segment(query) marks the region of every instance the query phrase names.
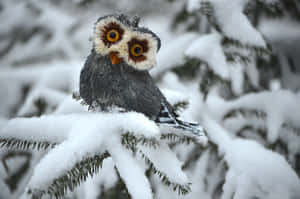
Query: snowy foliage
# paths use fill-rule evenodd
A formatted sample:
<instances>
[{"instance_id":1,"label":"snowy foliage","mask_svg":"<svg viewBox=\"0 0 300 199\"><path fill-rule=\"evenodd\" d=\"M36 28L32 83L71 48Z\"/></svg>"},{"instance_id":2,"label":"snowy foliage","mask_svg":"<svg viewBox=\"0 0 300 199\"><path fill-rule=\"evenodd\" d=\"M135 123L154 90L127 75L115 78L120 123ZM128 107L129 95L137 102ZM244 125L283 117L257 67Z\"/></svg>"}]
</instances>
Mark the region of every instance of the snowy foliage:
<instances>
[{"instance_id":1,"label":"snowy foliage","mask_svg":"<svg viewBox=\"0 0 300 199\"><path fill-rule=\"evenodd\" d=\"M220 35L216 34L207 34L209 35L202 36L194 42L193 43L185 52L186 56L190 57L194 57L202 60L207 62L210 67L211 65L213 72L225 79L229 78L229 69L226 62L226 58L221 47L220 48L221 42L220 44L221 40Z\"/></svg>"},{"instance_id":2,"label":"snowy foliage","mask_svg":"<svg viewBox=\"0 0 300 199\"><path fill-rule=\"evenodd\" d=\"M35 168L27 189L27 193L39 198L44 194L59 196L63 196L67 189L72 190L84 179L98 171L104 158L111 156L130 194L134 198L152 198L152 195L149 183L144 175L145 166L138 166L142 163L136 160L131 152L138 153L141 159L146 161L162 179L162 181L168 185L172 185L179 194L186 194L189 190L189 183L187 178L181 170L181 164L166 144L160 142L159 129L154 123L141 114L137 113L90 113L82 113L64 114L44 116L37 118L19 118L10 120L2 129L1 134L1 139L2 145L12 148L35 149L44 149L53 148L41 160ZM162 161L172 162L172 169ZM51 172L51 176L46 176L42 174L46 172ZM42 133L39 129L45 129ZM108 126L109 123L114 124ZM78 103L78 106L83 106Z\"/></svg>"},{"instance_id":3,"label":"snowy foliage","mask_svg":"<svg viewBox=\"0 0 300 199\"><path fill-rule=\"evenodd\" d=\"M191 0L170 2L125 0L99 1L76 0L72 1L11 1L0 2L0 14L2 18L0 34L0 100L0 198L41 198L54 197L95 199L120 198L134 198L195 199L200 197L206 199L246 199L250 198L267 199L300 199L300 119L299 100L300 76L299 41L300 5L297 0ZM141 24L153 30L162 40L162 47L157 56L157 65L150 72L165 95L183 120L198 122L205 127L209 140L206 145L201 145L178 132L166 131L140 113L131 112L121 113L114 111L107 113L91 111L71 94L78 92L79 74L91 46L89 41L93 24L98 17L116 11L142 14ZM170 24L175 29L170 32Z\"/></svg>"},{"instance_id":4,"label":"snowy foliage","mask_svg":"<svg viewBox=\"0 0 300 199\"><path fill-rule=\"evenodd\" d=\"M207 130L213 141L218 144L222 153L224 153L224 158L228 165L229 169L226 175L226 180L223 189L222 199L237 198L250 198L254 196L260 198L268 198L273 199L278 198L298 198L300 195L300 189L299 191L300 183L299 178L297 175L283 157L278 154L264 148L256 142L237 138L230 138L227 132L213 120L209 116L205 116L204 123Z\"/></svg>"}]
</instances>

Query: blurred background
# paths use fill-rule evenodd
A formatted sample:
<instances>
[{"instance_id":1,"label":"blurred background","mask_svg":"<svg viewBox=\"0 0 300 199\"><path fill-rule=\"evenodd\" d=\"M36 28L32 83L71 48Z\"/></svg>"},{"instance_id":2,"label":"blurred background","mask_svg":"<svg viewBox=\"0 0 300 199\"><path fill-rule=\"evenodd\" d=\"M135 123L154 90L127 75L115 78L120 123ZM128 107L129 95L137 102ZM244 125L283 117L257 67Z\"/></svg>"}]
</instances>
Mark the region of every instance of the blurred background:
<instances>
[{"instance_id":1,"label":"blurred background","mask_svg":"<svg viewBox=\"0 0 300 199\"><path fill-rule=\"evenodd\" d=\"M249 1L244 11L252 25L261 33L271 49L271 53L258 52L254 50L246 55L241 53L243 47L237 47L236 51L224 51L228 62L239 62L246 66L249 62L253 63L251 71L239 70L243 77L242 81L235 78L227 79L210 68L209 64L202 60L187 56L184 51L197 39L206 34L217 32L225 38L222 44L223 49L228 47L224 33L218 29L218 20L211 18L204 10L194 8L193 4L201 1L168 0L29 0L0 0L0 127L10 119L19 116L31 117L54 113L60 102L74 91L78 91L78 83L79 73L92 47L91 38L94 24L98 17L108 14L119 12L125 13L131 16L138 15L142 18L140 25L149 28L161 38L162 46L157 58L157 65L151 73L160 87L178 91L191 98L193 111L189 110L190 117L197 120L197 115L200 110L196 97L203 96L201 104L214 86L218 84L221 98L227 100L233 100L249 93L286 89L296 94L299 103L300 75L300 3L296 0L271 0L266 3L262 0ZM33 167L43 155L16 150L0 149L0 198L18 198L23 191ZM255 136L235 131L231 134L249 139L256 140L268 148L278 152L284 156L299 176L300 172L300 150L289 152L288 145L293 141L283 138L277 142L270 143L266 136L268 132L255 132ZM211 152L208 166L210 174L220 174L213 181L206 182L208 187L205 192L207 198L219 198L221 194L226 171L226 165L217 154L217 145ZM106 191L113 187L117 190L123 190L124 186L118 183L105 187L104 182L96 181L100 191L89 198L123 198L118 191ZM193 169L193 164L202 158L197 147L189 150L186 160L185 170ZM296 137L294 141L299 144L300 128L299 124L293 126ZM81 193L67 197L74 198L88 198ZM253 79L252 73L258 74L257 81ZM241 84L239 88L235 88L235 84Z\"/></svg>"},{"instance_id":2,"label":"blurred background","mask_svg":"<svg viewBox=\"0 0 300 199\"><path fill-rule=\"evenodd\" d=\"M164 39L165 35L169 31L170 22L175 12L180 8L178 5L164 1L153 0L147 1L128 1L124 0L116 1L98 1L91 0L87 1L44 1L40 2L30 1L3 1L1 4L1 24L3 28L1 28L1 61L3 67L14 66L21 66L44 62L76 59L84 61L85 57L88 55L91 48L91 43L89 39L92 33L95 21L101 16L117 12L122 12L131 15L138 15L142 17L142 22L144 26L149 26Z\"/></svg>"}]
</instances>

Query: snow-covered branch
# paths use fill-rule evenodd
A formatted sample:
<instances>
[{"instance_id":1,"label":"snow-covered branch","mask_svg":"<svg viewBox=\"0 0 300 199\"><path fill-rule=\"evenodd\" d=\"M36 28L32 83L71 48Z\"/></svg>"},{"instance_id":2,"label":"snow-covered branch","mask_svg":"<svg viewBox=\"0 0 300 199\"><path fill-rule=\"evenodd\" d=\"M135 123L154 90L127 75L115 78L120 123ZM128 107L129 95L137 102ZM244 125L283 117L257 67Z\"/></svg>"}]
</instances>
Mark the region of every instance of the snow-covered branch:
<instances>
[{"instance_id":1,"label":"snow-covered branch","mask_svg":"<svg viewBox=\"0 0 300 199\"><path fill-rule=\"evenodd\" d=\"M255 94L248 94L241 97L235 100L227 101L211 96L207 103L209 104L211 110L216 114L217 118L227 120L234 116L242 115L249 120L243 122L239 120L239 127L249 124L254 125L257 127L262 127L266 126L268 130L267 138L270 143L274 143L278 138L281 132L282 128L287 128L291 127L290 130L294 129L298 135L297 129L299 129L299 120L300 116L299 114L298 107L299 95L291 92L287 90L280 90L278 91L268 91ZM258 120L262 120L265 121L262 126L261 122L254 122Z\"/></svg>"},{"instance_id":2,"label":"snow-covered branch","mask_svg":"<svg viewBox=\"0 0 300 199\"><path fill-rule=\"evenodd\" d=\"M125 113L93 113L81 112L83 113L63 114L57 114L33 118L19 118L11 120L2 128L0 134L2 145L8 147L15 147L25 149L44 148L55 147L44 156L36 167L32 177L28 185L26 194L39 198L46 194L62 197L68 190L72 190L89 176L92 176L99 171L103 161L106 157L111 156L117 167L119 172L127 187L129 192L133 198L139 198L143 195L148 198L152 198L151 190L147 178L143 175L144 169L137 163L141 160L146 162L153 172L160 176L162 182L169 186L171 185L180 194L185 194L189 192L189 184L185 175L181 170L181 165L175 156L161 138L161 134L159 129L154 122L149 120L142 114L133 112ZM140 154L141 159L136 159L132 154L136 152ZM144 183L143 188L138 191L135 187ZM170 169L168 164L163 161L172 162L172 169ZM51 172L51 176L45 176L43 173ZM136 177L132 179L134 172ZM115 125L106 125L111 123Z\"/></svg>"},{"instance_id":3,"label":"snow-covered branch","mask_svg":"<svg viewBox=\"0 0 300 199\"><path fill-rule=\"evenodd\" d=\"M273 199L276 198L298 198L300 195L300 182L299 178L288 163L282 156L267 149L253 141L236 138L230 138L229 133L214 120L209 115L205 115L203 123L207 130L209 135L214 143L216 143L223 153L224 157L229 169L226 175L226 181L223 187L222 199L236 198L237 199L251 198L253 197Z\"/></svg>"}]
</instances>

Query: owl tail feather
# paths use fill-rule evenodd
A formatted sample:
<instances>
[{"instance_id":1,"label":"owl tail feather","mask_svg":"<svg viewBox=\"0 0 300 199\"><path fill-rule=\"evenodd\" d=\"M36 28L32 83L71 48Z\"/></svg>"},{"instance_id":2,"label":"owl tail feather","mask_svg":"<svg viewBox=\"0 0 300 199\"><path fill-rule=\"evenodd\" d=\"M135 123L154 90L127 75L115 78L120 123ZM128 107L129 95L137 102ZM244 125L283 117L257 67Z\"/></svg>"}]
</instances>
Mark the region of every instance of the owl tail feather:
<instances>
[{"instance_id":1,"label":"owl tail feather","mask_svg":"<svg viewBox=\"0 0 300 199\"><path fill-rule=\"evenodd\" d=\"M163 127L163 129L168 129L168 131L171 131L177 134L179 134L192 138L194 138L198 143L205 144L207 143L207 139L206 134L204 128L200 125L196 123L192 123L183 121L172 115L166 106L162 103L162 109L156 121L160 127Z\"/></svg>"}]
</instances>

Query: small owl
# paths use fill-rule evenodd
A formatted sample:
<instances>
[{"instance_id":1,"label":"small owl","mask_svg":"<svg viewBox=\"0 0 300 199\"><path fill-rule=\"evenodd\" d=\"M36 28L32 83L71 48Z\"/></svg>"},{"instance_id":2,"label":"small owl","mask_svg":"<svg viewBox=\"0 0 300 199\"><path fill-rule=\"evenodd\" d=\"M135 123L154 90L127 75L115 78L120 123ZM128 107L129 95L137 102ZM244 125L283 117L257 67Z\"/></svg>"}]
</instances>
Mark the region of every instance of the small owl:
<instances>
[{"instance_id":1,"label":"small owl","mask_svg":"<svg viewBox=\"0 0 300 199\"><path fill-rule=\"evenodd\" d=\"M118 107L125 111L134 111L142 113L159 125L174 128L174 130L181 130L186 135L196 138L204 136L204 132L201 126L179 120L177 115L172 107L155 84L148 71L155 66L156 59L156 55L160 48L161 43L159 37L147 28L138 26L139 18L135 16L132 20L127 16L123 14L116 14L100 17L95 24L93 36L93 47L80 74L80 97L92 108L99 108L104 111L108 110L112 107Z\"/></svg>"}]
</instances>

